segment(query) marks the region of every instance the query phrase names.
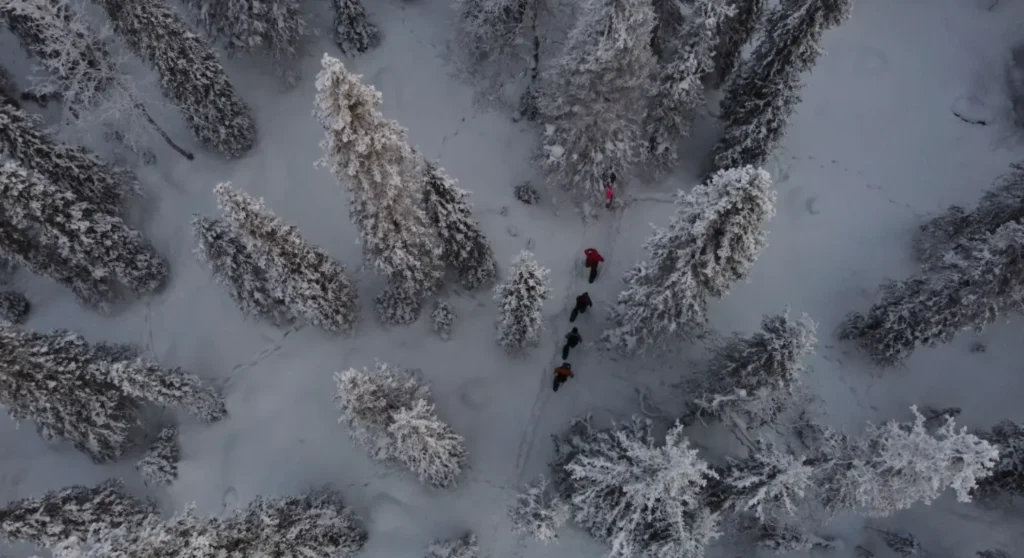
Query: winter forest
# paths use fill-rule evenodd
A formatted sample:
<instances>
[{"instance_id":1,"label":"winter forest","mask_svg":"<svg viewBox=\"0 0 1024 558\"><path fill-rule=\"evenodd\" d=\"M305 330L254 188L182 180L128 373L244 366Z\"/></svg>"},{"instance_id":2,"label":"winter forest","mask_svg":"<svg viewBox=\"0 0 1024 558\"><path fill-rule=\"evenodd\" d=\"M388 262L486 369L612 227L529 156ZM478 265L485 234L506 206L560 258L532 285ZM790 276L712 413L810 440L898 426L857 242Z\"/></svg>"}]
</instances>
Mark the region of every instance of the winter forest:
<instances>
[{"instance_id":1,"label":"winter forest","mask_svg":"<svg viewBox=\"0 0 1024 558\"><path fill-rule=\"evenodd\" d=\"M1024 558L1024 415L1018 319L1024 305L1024 6L1012 0L175 0L0 0L0 407L0 556L15 558L557 558L722 558L744 556Z\"/></svg>"}]
</instances>

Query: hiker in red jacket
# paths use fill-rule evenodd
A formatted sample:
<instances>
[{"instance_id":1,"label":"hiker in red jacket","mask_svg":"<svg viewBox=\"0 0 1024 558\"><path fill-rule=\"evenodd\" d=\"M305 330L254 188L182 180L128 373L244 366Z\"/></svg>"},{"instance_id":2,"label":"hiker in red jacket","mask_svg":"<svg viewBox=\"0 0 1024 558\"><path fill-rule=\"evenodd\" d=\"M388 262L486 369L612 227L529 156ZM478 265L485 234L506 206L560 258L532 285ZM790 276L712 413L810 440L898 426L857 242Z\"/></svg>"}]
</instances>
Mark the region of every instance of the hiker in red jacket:
<instances>
[{"instance_id":1,"label":"hiker in red jacket","mask_svg":"<svg viewBox=\"0 0 1024 558\"><path fill-rule=\"evenodd\" d=\"M606 200L606 209L612 209L614 198L614 194L613 187L616 181L616 175L614 172L610 172L606 184L605 194Z\"/></svg>"},{"instance_id":2,"label":"hiker in red jacket","mask_svg":"<svg viewBox=\"0 0 1024 558\"><path fill-rule=\"evenodd\" d=\"M555 369L554 374L553 390L557 392L561 385L571 378L575 376L571 368L571 364L567 362L563 362L563 364Z\"/></svg>"},{"instance_id":3,"label":"hiker in red jacket","mask_svg":"<svg viewBox=\"0 0 1024 558\"><path fill-rule=\"evenodd\" d=\"M584 251L586 257L585 262L585 267L590 269L589 279L589 283L593 283L598 274L598 264L604 261L604 259L595 248L589 248Z\"/></svg>"}]
</instances>

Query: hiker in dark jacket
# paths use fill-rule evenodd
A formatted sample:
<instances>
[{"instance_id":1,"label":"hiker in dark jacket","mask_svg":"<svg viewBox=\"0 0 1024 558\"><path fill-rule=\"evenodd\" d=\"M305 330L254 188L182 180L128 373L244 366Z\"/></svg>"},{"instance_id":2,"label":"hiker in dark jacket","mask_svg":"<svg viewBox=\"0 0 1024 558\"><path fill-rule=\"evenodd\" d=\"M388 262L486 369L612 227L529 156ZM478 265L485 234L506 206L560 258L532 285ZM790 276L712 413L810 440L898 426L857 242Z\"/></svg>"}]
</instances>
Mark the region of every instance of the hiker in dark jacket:
<instances>
[{"instance_id":1,"label":"hiker in dark jacket","mask_svg":"<svg viewBox=\"0 0 1024 558\"><path fill-rule=\"evenodd\" d=\"M569 351L583 341L576 327L574 327L569 333L565 335L566 342L562 350L562 357L564 361L567 358Z\"/></svg>"},{"instance_id":2,"label":"hiker in dark jacket","mask_svg":"<svg viewBox=\"0 0 1024 558\"><path fill-rule=\"evenodd\" d=\"M561 384L565 383L570 378L575 376L571 369L571 364L567 362L563 362L563 364L555 369L554 374L555 376L553 386L553 390L557 392Z\"/></svg>"},{"instance_id":3,"label":"hiker in dark jacket","mask_svg":"<svg viewBox=\"0 0 1024 558\"><path fill-rule=\"evenodd\" d=\"M590 306L592 306L592 302L587 292L584 293L576 297L576 303L574 308L571 313L570 322L574 322L579 313L585 313Z\"/></svg>"},{"instance_id":4,"label":"hiker in dark jacket","mask_svg":"<svg viewBox=\"0 0 1024 558\"><path fill-rule=\"evenodd\" d=\"M598 264L604 261L604 259L595 248L589 248L584 251L586 257L584 266L590 269L589 279L589 283L593 283L598 274Z\"/></svg>"}]
</instances>

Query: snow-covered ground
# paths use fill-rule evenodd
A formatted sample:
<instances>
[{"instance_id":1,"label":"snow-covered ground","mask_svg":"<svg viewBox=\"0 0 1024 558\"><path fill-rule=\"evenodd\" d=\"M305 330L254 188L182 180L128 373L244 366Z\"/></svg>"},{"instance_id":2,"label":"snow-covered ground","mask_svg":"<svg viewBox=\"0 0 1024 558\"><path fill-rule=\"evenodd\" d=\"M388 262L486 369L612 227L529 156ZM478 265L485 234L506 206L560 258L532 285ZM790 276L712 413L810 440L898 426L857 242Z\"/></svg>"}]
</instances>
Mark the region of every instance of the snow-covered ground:
<instances>
[{"instance_id":1,"label":"snow-covered ground","mask_svg":"<svg viewBox=\"0 0 1024 558\"><path fill-rule=\"evenodd\" d=\"M329 2L309 3L320 33L298 69L304 80L286 92L262 62L241 58L226 61L232 81L255 110L260 144L242 160L226 162L189 144L197 159L190 163L154 142L159 162L140 171L147 191L136 221L171 263L172 278L167 290L108 318L80 309L66 289L22 273L17 280L35 307L27 328L70 328L89 338L139 343L167 366L182 366L223 386L231 417L212 426L182 419L180 478L169 488L144 489L132 465L144 448L116 465L97 466L68 446L49 446L28 426L0 420L0 500L6 501L77 483L90 484L117 475L157 499L169 513L194 501L201 513L218 514L261 495L294 494L311 485L330 483L340 488L370 530L365 558L421 557L430 541L473 531L491 557L593 557L605 550L583 533L567 527L558 545L545 546L513 535L506 511L519 487L544 471L553 451L550 439L576 415L591 413L601 422L638 412L642 392L671 417L683 395L669 387L690 371L689 346L674 354L634 361L598 352L592 343L606 326L606 305L616 300L622 273L638 259L651 223L666 224L674 190L692 188L716 130L706 122L688 143L681 171L655 184L630 183L627 206L587 224L557 190L543 191L540 205L527 206L512 198L513 185L538 179L530 159L540 135L531 123L512 123L511 114L480 109L471 86L454 76L448 54L453 14L446 2L386 0L366 6L383 33L382 46L345 63L383 93L383 112L409 129L410 142L473 192L477 215L503 269L528 242L540 263L551 269L552 296L544 307L547 331L540 346L513 360L494 341L495 306L489 291L444 293L460 315L448 343L431 332L427 313L411 327L379 327L369 302L382 283L372 272L358 270L362 254L341 187L327 170L314 168L323 135L311 112L320 55L337 51L329 39ZM909 238L921 220L953 203L970 204L1019 156L1021 142L1010 127L1002 73L1011 45L1023 38L1024 3L1004 0L991 9L981 0L858 0L850 20L825 35L826 54L806 79L803 100L769 169L777 184L778 214L768 225L770 242L747 281L711 308L711 323L719 332L752 331L764 313L805 312L819 323L819 352L812 360L812 385L828 423L856 431L868 420L906 419L910 404L963 407L958 423L985 428L1003 418L1024 420L1020 346L1012 324L993 327L980 336L964 334L945 347L917 350L905 368L880 372L835 339L834 328L847 312L869 307L880 281L913 273ZM215 215L212 188L224 180L267 201L268 206L347 266L359 285L364 313L353 337L336 337L314 327L286 331L246 320L192 254L191 214ZM466 438L470 466L456 490L431 491L404 470L385 470L350 440L333 404L334 371L372 366L375 359L422 371L432 388L439 415ZM918 506L877 524L909 528L934 556L969 556L983 548L1024 549L1019 518L946 499L931 507ZM577 376L555 394L550 381L575 297L587 289L596 305L576 323L586 343L570 356ZM856 518L832 525L851 553L856 544L887 553L877 539L865 540ZM581 261L584 248L599 248L607 261L597 282L588 286ZM167 127L185 144L190 136L180 123ZM975 340L988 346L984 353L968 352ZM952 112L991 123L968 124ZM706 433L695 440L710 446L715 440Z\"/></svg>"}]
</instances>

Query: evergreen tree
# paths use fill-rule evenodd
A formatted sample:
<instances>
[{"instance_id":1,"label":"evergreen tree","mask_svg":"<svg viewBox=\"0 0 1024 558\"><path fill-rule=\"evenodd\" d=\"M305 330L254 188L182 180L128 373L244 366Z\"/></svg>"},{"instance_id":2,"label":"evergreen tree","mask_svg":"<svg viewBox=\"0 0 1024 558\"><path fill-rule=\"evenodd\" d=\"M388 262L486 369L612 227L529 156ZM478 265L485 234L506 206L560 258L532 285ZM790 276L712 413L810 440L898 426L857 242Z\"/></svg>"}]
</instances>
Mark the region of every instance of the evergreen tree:
<instances>
[{"instance_id":1,"label":"evergreen tree","mask_svg":"<svg viewBox=\"0 0 1024 558\"><path fill-rule=\"evenodd\" d=\"M104 213L116 215L121 213L121 204L126 196L138 190L138 183L130 173L109 167L93 154L80 147L73 147L59 143L55 137L44 129L40 120L12 106L0 104L0 154L17 161L24 167L40 174L52 183L66 188L82 200L92 204Z\"/></svg>"},{"instance_id":2,"label":"evergreen tree","mask_svg":"<svg viewBox=\"0 0 1024 558\"><path fill-rule=\"evenodd\" d=\"M379 44L380 36L378 28L368 20L365 8L359 0L332 0L335 13L333 26L334 30L333 36L335 43L344 55L352 55L365 52Z\"/></svg>"},{"instance_id":3,"label":"evergreen tree","mask_svg":"<svg viewBox=\"0 0 1024 558\"><path fill-rule=\"evenodd\" d=\"M512 260L512 268L507 279L496 286L494 297L499 306L499 317L497 327L497 340L499 345L512 352L537 344L543 327L543 316L541 312L544 301L548 299L551 291L548 278L550 270L539 265L529 251L523 251Z\"/></svg>"},{"instance_id":4,"label":"evergreen tree","mask_svg":"<svg viewBox=\"0 0 1024 558\"><path fill-rule=\"evenodd\" d=\"M702 78L714 70L714 56L720 36L718 31L736 12L734 6L724 0L697 0L693 5L691 15L682 30L682 44L666 63L659 70L659 79L647 120L647 129L650 151L656 162L666 166L672 166L677 160L676 144L679 138L687 136L696 111L702 109L705 103Z\"/></svg>"},{"instance_id":5,"label":"evergreen tree","mask_svg":"<svg viewBox=\"0 0 1024 558\"><path fill-rule=\"evenodd\" d=\"M761 226L774 215L775 192L771 190L771 179L766 171L751 166L716 172L707 183L698 186L688 193L679 192L676 202L679 207L668 228L657 230L643 245L650 259L639 264L625 274L626 290L620 293L613 317L619 327L605 332L602 340L626 352L661 342L672 335L691 336L702 330L706 321L706 308L709 297L720 298L726 294L731 283L746 278L760 250L768 243Z\"/></svg>"},{"instance_id":6,"label":"evergreen tree","mask_svg":"<svg viewBox=\"0 0 1024 558\"><path fill-rule=\"evenodd\" d=\"M563 56L552 64L544 79L547 84L539 93L537 108L546 127L541 159L550 174L550 182L561 184L580 195L603 196L606 174L612 172L620 174L644 157L647 151L642 129L646 114L646 100L653 86L651 78L656 67L650 44L655 14L649 0L587 0L581 8L579 21L569 34Z\"/></svg>"},{"instance_id":7,"label":"evergreen tree","mask_svg":"<svg viewBox=\"0 0 1024 558\"><path fill-rule=\"evenodd\" d=\"M488 241L479 228L479 224L472 214L472 206L467 200L469 192L456 187L455 182L447 176L442 168L433 163L427 163L424 196L425 212L440 240L442 248L442 258L447 264L458 270L460 282L466 289L472 289L494 282L497 272L497 264Z\"/></svg>"},{"instance_id":8,"label":"evergreen tree","mask_svg":"<svg viewBox=\"0 0 1024 558\"><path fill-rule=\"evenodd\" d=\"M269 54L277 63L292 65L298 57L300 42L307 31L307 24L303 18L299 0L184 0L185 4L193 13L197 21L210 37L222 40L231 53L263 51Z\"/></svg>"},{"instance_id":9,"label":"evergreen tree","mask_svg":"<svg viewBox=\"0 0 1024 558\"><path fill-rule=\"evenodd\" d=\"M904 558L921 554L923 549L919 541L910 532L902 532L874 529L879 534L886 546Z\"/></svg>"},{"instance_id":10,"label":"evergreen tree","mask_svg":"<svg viewBox=\"0 0 1024 558\"><path fill-rule=\"evenodd\" d=\"M136 468L148 484L169 485L178 477L178 463L180 459L180 447L178 441L178 429L172 426L163 429L157 438L147 451L143 458L136 464Z\"/></svg>"},{"instance_id":11,"label":"evergreen tree","mask_svg":"<svg viewBox=\"0 0 1024 558\"><path fill-rule=\"evenodd\" d=\"M500 90L508 85L513 77L530 70L530 82L528 90L531 94L537 78L541 37L537 29L539 12L547 7L543 0L456 0L459 24L458 31L458 43L468 62L468 69L474 77L484 80L488 88Z\"/></svg>"},{"instance_id":12,"label":"evergreen tree","mask_svg":"<svg viewBox=\"0 0 1024 558\"><path fill-rule=\"evenodd\" d=\"M883 285L881 300L870 308L867 314L852 313L843 325L840 338L855 340L868 354L872 361L883 366L892 366L905 360L918 345L931 346L950 341L959 332L966 329L979 331L1009 311L1019 310L1024 296L1024 284L1017 280L1024 271L1024 260L1020 258L1024 245L1024 223L1012 222L999 227L994 233L962 243L955 252L951 252L936 266L925 266L923 274L899 281L891 281Z\"/></svg>"},{"instance_id":13,"label":"evergreen tree","mask_svg":"<svg viewBox=\"0 0 1024 558\"><path fill-rule=\"evenodd\" d=\"M19 292L11 290L0 291L0 322L5 321L9 324L23 324L26 319L31 307L29 302L25 295Z\"/></svg>"},{"instance_id":14,"label":"evergreen tree","mask_svg":"<svg viewBox=\"0 0 1024 558\"><path fill-rule=\"evenodd\" d=\"M851 0L783 0L768 17L763 39L729 84L721 104L721 117L725 124L725 134L715 147L714 164L717 169L726 169L744 165L763 165L784 136L786 122L799 101L800 75L811 69L822 51L820 45L824 31L839 24L849 16Z\"/></svg>"},{"instance_id":15,"label":"evergreen tree","mask_svg":"<svg viewBox=\"0 0 1024 558\"><path fill-rule=\"evenodd\" d=\"M440 336L442 340L447 341L450 339L452 326L457 318L457 315L453 307L447 301L439 300L435 302L435 307L431 314L432 328Z\"/></svg>"},{"instance_id":16,"label":"evergreen tree","mask_svg":"<svg viewBox=\"0 0 1024 558\"><path fill-rule=\"evenodd\" d=\"M153 67L158 75L163 92L181 111L186 122L201 143L228 157L239 157L251 149L255 143L257 132L248 107L229 82L224 69L211 49L192 33L165 0L95 0L109 15L115 31L135 54Z\"/></svg>"},{"instance_id":17,"label":"evergreen tree","mask_svg":"<svg viewBox=\"0 0 1024 558\"><path fill-rule=\"evenodd\" d=\"M203 382L198 376L184 371L180 368L165 369L155 362L140 357L130 359L101 362L96 373L100 377L108 379L131 397L152 402L165 407L178 407L205 422L215 422L227 416L226 404L221 394Z\"/></svg>"},{"instance_id":18,"label":"evergreen tree","mask_svg":"<svg viewBox=\"0 0 1024 558\"><path fill-rule=\"evenodd\" d=\"M327 134L322 144L326 155L318 164L329 167L340 181L347 184L350 192L349 218L359 227L366 263L378 273L388 278L389 287L375 299L378 316L385 324L409 324L417 319L423 299L437 291L443 274L442 249L420 206L423 180L415 153L406 140L406 131L394 121L385 119L378 109L381 101L380 92L359 82L361 76L350 74L339 60L325 55L322 61L323 69L317 76L317 92L314 113Z\"/></svg>"},{"instance_id":19,"label":"evergreen tree","mask_svg":"<svg viewBox=\"0 0 1024 558\"><path fill-rule=\"evenodd\" d=\"M805 552L817 549L827 551L836 550L837 546L835 540L829 537L822 537L789 523L774 521L760 524L756 535L756 546L772 551L777 554L800 552Z\"/></svg>"},{"instance_id":20,"label":"evergreen tree","mask_svg":"<svg viewBox=\"0 0 1024 558\"><path fill-rule=\"evenodd\" d=\"M463 437L455 433L452 428L436 416L434 404L422 399L413 402L412 407L399 409L392 414L393 422L388 428L395 441L395 452L394 458L408 466L418 477L421 481L434 487L445 488L457 485L457 478L465 465L467 455Z\"/></svg>"},{"instance_id":21,"label":"evergreen tree","mask_svg":"<svg viewBox=\"0 0 1024 558\"><path fill-rule=\"evenodd\" d=\"M760 24L765 10L766 0L732 0L736 13L731 17L723 22L719 29L719 45L716 51L716 72L719 82L725 82L733 73L740 59L743 48L750 42Z\"/></svg>"},{"instance_id":22,"label":"evergreen tree","mask_svg":"<svg viewBox=\"0 0 1024 558\"><path fill-rule=\"evenodd\" d=\"M341 266L322 249L305 241L297 227L284 223L266 207L262 199L257 200L231 187L230 183L222 183L215 188L218 204L227 220L236 231L255 260L255 267L267 271L271 283L268 287L269 292L281 297L291 312L329 331L347 333L351 331L358 316L357 293Z\"/></svg>"},{"instance_id":23,"label":"evergreen tree","mask_svg":"<svg viewBox=\"0 0 1024 558\"><path fill-rule=\"evenodd\" d=\"M194 236L197 243L196 254L198 258L209 266L217 282L228 288L230 296L245 314L267 320L277 325L282 325L291 321L293 317L283 297L272 289L270 274L258 265L256 256L248 249L240 236L227 224L220 220L195 216L192 223Z\"/></svg>"},{"instance_id":24,"label":"evergreen tree","mask_svg":"<svg viewBox=\"0 0 1024 558\"><path fill-rule=\"evenodd\" d=\"M1011 171L997 179L993 187L983 194L975 209L969 213L961 206L951 206L945 213L934 218L922 225L914 243L919 260L926 265L940 265L943 256L952 248L966 241L978 238L994 232L1000 227L1007 223L1024 219L1024 162L1011 165Z\"/></svg>"},{"instance_id":25,"label":"evergreen tree","mask_svg":"<svg viewBox=\"0 0 1024 558\"><path fill-rule=\"evenodd\" d=\"M0 65L0 104L4 104L12 107L16 109L20 108L20 104L18 100L18 89L15 80L8 70Z\"/></svg>"},{"instance_id":26,"label":"evergreen tree","mask_svg":"<svg viewBox=\"0 0 1024 558\"><path fill-rule=\"evenodd\" d=\"M994 426L990 432L979 432L978 436L996 447L999 453L991 475L987 477L979 479L975 494L984 499L991 499L1000 494L1004 493L1014 496L1024 495L1024 426L1009 420L1004 420Z\"/></svg>"},{"instance_id":27,"label":"evergreen tree","mask_svg":"<svg viewBox=\"0 0 1024 558\"><path fill-rule=\"evenodd\" d=\"M158 255L139 232L127 227L119 217L103 213L102 209L66 190L62 190L39 174L28 170L15 163L8 163L0 167L0 195L4 200L4 209L14 225L22 228L33 226L38 227L42 245L60 247L61 258L92 270L93 277L113 277L136 293L152 292L163 285L168 275L168 263Z\"/></svg>"},{"instance_id":28,"label":"evergreen tree","mask_svg":"<svg viewBox=\"0 0 1024 558\"><path fill-rule=\"evenodd\" d=\"M725 505L738 512L752 512L762 523L771 522L787 516L795 516L801 501L814 485L814 469L810 464L810 460L780 450L772 443L763 439L758 441L751 454L742 459L729 459L728 465L721 476Z\"/></svg>"},{"instance_id":29,"label":"evergreen tree","mask_svg":"<svg viewBox=\"0 0 1024 558\"><path fill-rule=\"evenodd\" d=\"M149 518L158 517L156 507L151 503L142 501L128 494L120 480L110 479L96 486L90 487L77 485L51 491L39 498L27 498L10 502L0 510L0 538L8 540L28 543L43 547L53 547L74 538L83 539L111 530L137 527Z\"/></svg>"},{"instance_id":30,"label":"evergreen tree","mask_svg":"<svg viewBox=\"0 0 1024 558\"><path fill-rule=\"evenodd\" d=\"M429 547L427 558L482 558L476 535L470 532L461 537L443 541L437 541Z\"/></svg>"},{"instance_id":31,"label":"evergreen tree","mask_svg":"<svg viewBox=\"0 0 1024 558\"><path fill-rule=\"evenodd\" d=\"M718 515L710 511L703 500L704 487L717 475L697 454L682 433L683 426L677 424L668 430L664 445L658 445L651 433L652 424L649 420L635 416L632 421L599 431L591 429L588 418L575 420L569 433L556 441L556 456L553 465L560 491L570 505L573 521L597 538L611 545L610 558L677 556L683 558L703 557L705 546L718 536Z\"/></svg>"},{"instance_id":32,"label":"evergreen tree","mask_svg":"<svg viewBox=\"0 0 1024 558\"><path fill-rule=\"evenodd\" d=\"M779 415L793 403L796 386L802 383L804 372L803 358L814 351L816 325L805 315L799 320L792 320L787 313L763 317L760 331L749 337L734 336L713 348L713 357L706 369L695 403L700 410L721 418L742 419L743 426L755 428L775 422Z\"/></svg>"},{"instance_id":33,"label":"evergreen tree","mask_svg":"<svg viewBox=\"0 0 1024 558\"><path fill-rule=\"evenodd\" d=\"M558 540L557 531L569 518L569 506L556 494L549 494L547 488L549 482L542 476L538 481L529 485L521 492L517 494L515 505L510 510L509 515L513 525L514 532L530 536L545 543Z\"/></svg>"}]
</instances>

